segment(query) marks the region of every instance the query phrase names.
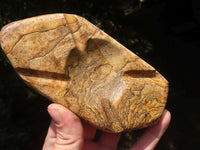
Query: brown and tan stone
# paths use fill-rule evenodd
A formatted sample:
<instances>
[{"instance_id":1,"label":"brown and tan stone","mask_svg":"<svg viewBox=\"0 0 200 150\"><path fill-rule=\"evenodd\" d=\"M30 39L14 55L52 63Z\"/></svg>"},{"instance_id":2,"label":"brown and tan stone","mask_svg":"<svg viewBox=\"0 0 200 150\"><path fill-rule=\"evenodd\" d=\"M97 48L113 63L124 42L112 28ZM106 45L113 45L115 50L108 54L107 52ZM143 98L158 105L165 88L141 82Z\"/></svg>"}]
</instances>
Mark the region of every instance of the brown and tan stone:
<instances>
[{"instance_id":1,"label":"brown and tan stone","mask_svg":"<svg viewBox=\"0 0 200 150\"><path fill-rule=\"evenodd\" d=\"M67 14L50 14L31 18L14 22L7 25L0 31L0 40L1 46L13 66L19 75L27 84L52 101L63 105L68 108L82 118L101 129L112 132L120 132L145 127L150 125L160 118L164 110L166 104L168 89L168 83L166 79L151 66L144 61L101 30L83 18L79 16Z\"/></svg>"}]
</instances>

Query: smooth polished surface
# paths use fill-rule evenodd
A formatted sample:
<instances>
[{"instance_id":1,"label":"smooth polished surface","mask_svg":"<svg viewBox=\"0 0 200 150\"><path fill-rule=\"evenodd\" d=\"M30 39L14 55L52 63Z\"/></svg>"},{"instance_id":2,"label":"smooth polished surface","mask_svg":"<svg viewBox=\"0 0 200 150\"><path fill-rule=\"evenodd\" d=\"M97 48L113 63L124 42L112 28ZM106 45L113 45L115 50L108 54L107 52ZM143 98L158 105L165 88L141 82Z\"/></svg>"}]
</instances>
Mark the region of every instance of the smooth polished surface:
<instances>
[{"instance_id":1,"label":"smooth polished surface","mask_svg":"<svg viewBox=\"0 0 200 150\"><path fill-rule=\"evenodd\" d=\"M120 132L145 127L151 125L160 118L164 110L167 101L168 85L167 80L158 73L155 69L115 40L82 17L68 14L50 14L31 18L11 23L2 28L0 35L0 40L1 46L13 66L22 79L29 85L37 91L52 101L63 105L68 108L82 118L86 120L100 129L112 132Z\"/></svg>"}]
</instances>

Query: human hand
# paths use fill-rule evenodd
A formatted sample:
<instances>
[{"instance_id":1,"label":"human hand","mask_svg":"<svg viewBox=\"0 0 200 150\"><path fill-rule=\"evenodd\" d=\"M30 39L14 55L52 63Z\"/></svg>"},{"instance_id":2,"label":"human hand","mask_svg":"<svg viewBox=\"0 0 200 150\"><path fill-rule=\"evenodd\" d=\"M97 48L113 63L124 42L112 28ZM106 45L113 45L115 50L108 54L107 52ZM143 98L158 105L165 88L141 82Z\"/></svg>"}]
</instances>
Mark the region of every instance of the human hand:
<instances>
[{"instance_id":1,"label":"human hand","mask_svg":"<svg viewBox=\"0 0 200 150\"><path fill-rule=\"evenodd\" d=\"M97 129L93 127L85 122L81 123L80 119L73 113L66 108L61 105L57 104L50 104L48 108L49 113L52 118L46 138L43 146L43 150L99 150L112 150L116 149L118 141L120 137L120 134L111 133L103 132L97 142L93 140ZM166 130L170 122L171 115L169 111L165 110L162 117L158 123L148 128L144 133L133 146L130 150L153 150L156 145Z\"/></svg>"}]
</instances>

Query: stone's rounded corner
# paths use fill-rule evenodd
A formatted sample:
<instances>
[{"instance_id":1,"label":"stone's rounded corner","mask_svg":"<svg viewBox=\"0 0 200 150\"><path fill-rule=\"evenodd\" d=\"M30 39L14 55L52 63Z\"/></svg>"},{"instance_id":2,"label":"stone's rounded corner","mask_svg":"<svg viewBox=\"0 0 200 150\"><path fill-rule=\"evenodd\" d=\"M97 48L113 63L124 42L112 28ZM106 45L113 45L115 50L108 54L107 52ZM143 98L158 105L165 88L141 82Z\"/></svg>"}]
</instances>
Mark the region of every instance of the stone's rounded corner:
<instances>
[{"instance_id":1,"label":"stone's rounded corner","mask_svg":"<svg viewBox=\"0 0 200 150\"><path fill-rule=\"evenodd\" d=\"M6 54L10 53L13 49L13 48L21 38L25 35L27 35L36 32L41 32L50 30L66 24L66 20L65 19L61 13L56 13L58 14L52 14L42 15L21 20L12 22L6 25L1 29L0 34L0 44L5 54Z\"/></svg>"},{"instance_id":2,"label":"stone's rounded corner","mask_svg":"<svg viewBox=\"0 0 200 150\"><path fill-rule=\"evenodd\" d=\"M162 82L164 83L163 89L164 87L164 92L163 93L165 101L167 102L168 95L169 91L169 88L170 84L168 80L162 76L162 80L163 78Z\"/></svg>"},{"instance_id":3,"label":"stone's rounded corner","mask_svg":"<svg viewBox=\"0 0 200 150\"><path fill-rule=\"evenodd\" d=\"M169 83L165 78L165 85L164 90L165 88L165 92L168 96L169 88Z\"/></svg>"},{"instance_id":4,"label":"stone's rounded corner","mask_svg":"<svg viewBox=\"0 0 200 150\"><path fill-rule=\"evenodd\" d=\"M161 75L164 83L165 83L167 89L168 87L169 89L169 82L166 78Z\"/></svg>"},{"instance_id":5,"label":"stone's rounded corner","mask_svg":"<svg viewBox=\"0 0 200 150\"><path fill-rule=\"evenodd\" d=\"M63 14L65 19L67 23L68 24L72 24L78 21L77 17L79 16L72 14Z\"/></svg>"},{"instance_id":6,"label":"stone's rounded corner","mask_svg":"<svg viewBox=\"0 0 200 150\"><path fill-rule=\"evenodd\" d=\"M10 38L7 38L8 36L18 24L18 21L14 21L16 22L12 22L2 27L2 28L0 32L0 44L2 49L6 55L10 52L12 48L11 49Z\"/></svg>"}]
</instances>

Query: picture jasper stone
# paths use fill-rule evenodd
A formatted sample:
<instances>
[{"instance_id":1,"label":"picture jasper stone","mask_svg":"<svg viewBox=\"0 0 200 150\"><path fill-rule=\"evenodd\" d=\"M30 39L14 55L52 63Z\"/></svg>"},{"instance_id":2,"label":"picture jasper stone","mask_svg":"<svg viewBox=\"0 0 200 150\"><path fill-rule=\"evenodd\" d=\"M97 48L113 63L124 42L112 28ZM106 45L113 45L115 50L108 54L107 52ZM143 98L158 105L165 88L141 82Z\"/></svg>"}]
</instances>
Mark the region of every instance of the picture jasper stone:
<instances>
[{"instance_id":1,"label":"picture jasper stone","mask_svg":"<svg viewBox=\"0 0 200 150\"><path fill-rule=\"evenodd\" d=\"M146 127L152 124L161 117L166 104L168 89L168 82L162 75L151 66L144 61L101 30L82 17L76 15L66 14L51 14L31 18L14 22L3 27L0 33L0 42L3 50L14 68L21 78L30 86L47 98L52 101L63 105L83 119L94 125L100 129L111 132L119 132Z\"/></svg>"}]
</instances>

